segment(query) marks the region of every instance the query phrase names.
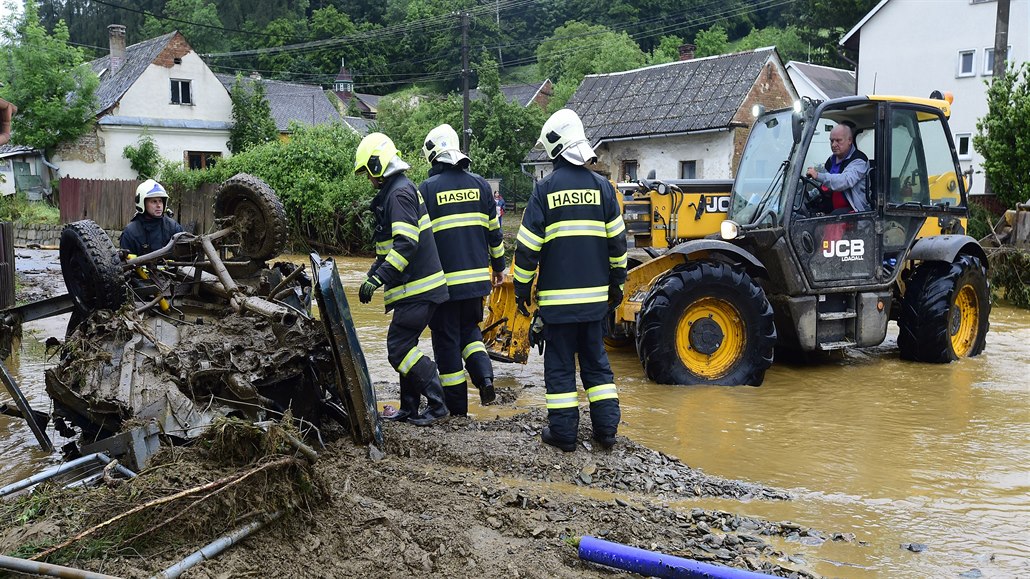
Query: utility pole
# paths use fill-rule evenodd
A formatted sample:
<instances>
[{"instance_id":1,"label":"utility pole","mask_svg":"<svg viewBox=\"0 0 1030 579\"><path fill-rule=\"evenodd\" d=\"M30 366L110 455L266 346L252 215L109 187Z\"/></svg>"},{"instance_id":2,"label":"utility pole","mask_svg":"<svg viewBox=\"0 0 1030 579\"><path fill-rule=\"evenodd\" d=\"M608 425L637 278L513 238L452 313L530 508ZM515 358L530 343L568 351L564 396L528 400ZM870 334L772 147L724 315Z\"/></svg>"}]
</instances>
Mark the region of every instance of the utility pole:
<instances>
[{"instance_id":1,"label":"utility pole","mask_svg":"<svg viewBox=\"0 0 1030 579\"><path fill-rule=\"evenodd\" d=\"M498 38L500 38L500 29L499 6L499 0L497 0L496 5L496 21L498 33ZM498 49L498 69L502 68L503 66L502 48L499 44Z\"/></svg>"},{"instance_id":2,"label":"utility pole","mask_svg":"<svg viewBox=\"0 0 1030 579\"><path fill-rule=\"evenodd\" d=\"M461 142L461 149L463 153L468 154L471 132L469 121L469 110L470 106L469 93L469 75L467 34L468 30L468 12L462 11L460 14L461 18L462 32L462 72L463 94L463 128Z\"/></svg>"},{"instance_id":3,"label":"utility pole","mask_svg":"<svg viewBox=\"0 0 1030 579\"><path fill-rule=\"evenodd\" d=\"M996 28L994 47L994 53L993 74L995 79L1001 78L1001 76L1005 74L1007 57L1007 43L1010 0L998 0L997 5Z\"/></svg>"}]
</instances>

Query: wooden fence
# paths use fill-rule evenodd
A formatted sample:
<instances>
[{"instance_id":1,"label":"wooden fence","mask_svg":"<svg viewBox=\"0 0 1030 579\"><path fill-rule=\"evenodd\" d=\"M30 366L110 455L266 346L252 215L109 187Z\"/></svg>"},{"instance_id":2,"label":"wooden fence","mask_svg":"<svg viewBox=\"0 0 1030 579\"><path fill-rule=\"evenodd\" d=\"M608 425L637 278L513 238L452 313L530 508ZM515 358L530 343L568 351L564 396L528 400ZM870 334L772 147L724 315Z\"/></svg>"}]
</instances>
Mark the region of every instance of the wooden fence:
<instances>
[{"instance_id":1,"label":"wooden fence","mask_svg":"<svg viewBox=\"0 0 1030 579\"><path fill-rule=\"evenodd\" d=\"M60 222L67 223L90 218L103 228L110 230L121 230L135 214L135 191L141 180L110 180L66 178L60 179L59 192ZM170 197L168 207L172 210L174 218L189 232L204 233L211 231L214 224L213 205L217 184L204 184L197 190L169 192Z\"/></svg>"}]
</instances>

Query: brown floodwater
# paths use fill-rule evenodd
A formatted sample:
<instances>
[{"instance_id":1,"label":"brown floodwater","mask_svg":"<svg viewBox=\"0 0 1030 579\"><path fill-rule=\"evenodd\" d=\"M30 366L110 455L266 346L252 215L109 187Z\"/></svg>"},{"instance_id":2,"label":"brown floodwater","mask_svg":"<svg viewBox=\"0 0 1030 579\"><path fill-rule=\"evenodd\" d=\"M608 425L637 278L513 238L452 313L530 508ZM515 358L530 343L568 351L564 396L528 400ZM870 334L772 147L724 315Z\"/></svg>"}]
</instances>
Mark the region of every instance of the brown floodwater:
<instances>
[{"instance_id":1,"label":"brown floodwater","mask_svg":"<svg viewBox=\"0 0 1030 579\"><path fill-rule=\"evenodd\" d=\"M828 577L956 577L978 568L981 577L1030 577L1030 311L995 305L985 354L946 365L916 364L899 360L893 324L886 343L878 348L848 351L846 355L807 365L775 364L760 387L673 387L656 385L645 379L633 349L610 352L624 414L620 433L714 475L789 489L796 499L785 502L705 500L681 502L675 506L717 508L775 520L789 520L829 533L854 533L862 543L827 542L817 546L783 541L776 547L807 562L810 569ZM339 257L338 264L373 380L397 382L386 359L385 340L388 318L383 312L381 291L370 306L358 303L356 292L371 260ZM49 335L63 335L63 324L27 324L24 338L7 364L37 409L47 409L42 372L48 365L41 342ZM19 420L0 415L0 484L10 483L57 459L38 450L29 429ZM533 353L527 365L495 364L498 386L521 390L520 407L543 406L542 357ZM473 394L469 412L481 419L490 419L495 411L479 407ZM923 543L927 549L919 554L901 548L902 543ZM420 347L432 352L427 332Z\"/></svg>"}]
</instances>

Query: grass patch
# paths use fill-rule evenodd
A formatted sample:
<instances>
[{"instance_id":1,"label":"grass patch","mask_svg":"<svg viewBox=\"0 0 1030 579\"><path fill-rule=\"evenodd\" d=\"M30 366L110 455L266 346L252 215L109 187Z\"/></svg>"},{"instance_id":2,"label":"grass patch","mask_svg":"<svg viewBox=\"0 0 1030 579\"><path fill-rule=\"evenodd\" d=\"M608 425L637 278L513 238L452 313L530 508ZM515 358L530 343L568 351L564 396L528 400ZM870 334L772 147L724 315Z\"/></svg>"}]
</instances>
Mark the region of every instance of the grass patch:
<instances>
[{"instance_id":1,"label":"grass patch","mask_svg":"<svg viewBox=\"0 0 1030 579\"><path fill-rule=\"evenodd\" d=\"M29 201L24 192L19 192L13 195L8 195L0 197L0 221L12 221L19 224L36 224L55 225L60 223L60 213L59 208L53 205L48 201Z\"/></svg>"}]
</instances>

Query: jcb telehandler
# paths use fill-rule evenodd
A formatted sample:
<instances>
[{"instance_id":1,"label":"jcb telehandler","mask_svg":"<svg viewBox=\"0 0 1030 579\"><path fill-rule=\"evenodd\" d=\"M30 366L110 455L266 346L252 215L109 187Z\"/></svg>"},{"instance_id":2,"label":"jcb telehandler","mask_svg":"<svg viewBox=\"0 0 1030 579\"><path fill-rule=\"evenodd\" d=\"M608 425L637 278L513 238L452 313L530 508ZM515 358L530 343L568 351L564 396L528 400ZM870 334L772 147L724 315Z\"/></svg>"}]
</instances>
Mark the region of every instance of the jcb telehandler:
<instances>
[{"instance_id":1,"label":"jcb telehandler","mask_svg":"<svg viewBox=\"0 0 1030 579\"><path fill-rule=\"evenodd\" d=\"M628 271L624 301L614 310L612 340L632 338L648 378L665 384L761 384L776 349L809 352L878 345L885 339L889 319L899 323L898 345L903 359L938 363L979 354L985 346L990 308L985 253L975 240L965 235L966 189L948 123L951 104L936 92L931 97L857 96L821 102L802 100L792 109L764 112L759 107L729 195L727 216L716 235L703 230L669 240L667 249ZM829 133L840 122L852 127L856 147L870 158L865 188L871 211L822 214L820 184L806 177L806 167L821 166L830 154ZM689 221L691 208L674 205L635 212L632 200L623 212L628 231L641 246L648 238L634 233L649 219L651 224ZM498 301L498 315L528 328L529 319L508 315Z\"/></svg>"}]
</instances>

